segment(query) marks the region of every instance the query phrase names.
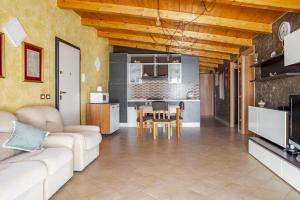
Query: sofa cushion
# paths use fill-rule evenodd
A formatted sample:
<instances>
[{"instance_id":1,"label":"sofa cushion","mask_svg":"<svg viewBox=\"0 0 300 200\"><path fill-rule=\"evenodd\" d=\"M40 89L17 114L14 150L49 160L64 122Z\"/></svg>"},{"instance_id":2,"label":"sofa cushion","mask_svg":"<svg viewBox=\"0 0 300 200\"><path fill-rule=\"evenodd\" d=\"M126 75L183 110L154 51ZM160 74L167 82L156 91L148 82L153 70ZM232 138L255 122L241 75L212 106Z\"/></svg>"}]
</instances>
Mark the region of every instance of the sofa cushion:
<instances>
[{"instance_id":1,"label":"sofa cushion","mask_svg":"<svg viewBox=\"0 0 300 200\"><path fill-rule=\"evenodd\" d=\"M29 125L18 122L14 122L14 128L12 133L10 137L3 145L3 147L11 149L15 149L25 151L29 151L29 152L42 149L44 141L48 134L48 132L31 126Z\"/></svg>"},{"instance_id":2,"label":"sofa cushion","mask_svg":"<svg viewBox=\"0 0 300 200\"><path fill-rule=\"evenodd\" d=\"M13 122L16 121L16 117L12 114L8 112L0 111L0 161L20 153L21 152L17 150L7 149L2 147L3 143L4 143L8 140L13 129Z\"/></svg>"},{"instance_id":3,"label":"sofa cushion","mask_svg":"<svg viewBox=\"0 0 300 200\"><path fill-rule=\"evenodd\" d=\"M18 120L24 123L30 124L35 127L43 129L49 131L50 133L55 132L62 132L63 130L63 126L61 117L58 111L58 110L53 107L47 106L35 106L31 107L27 107L19 109L16 113Z\"/></svg>"},{"instance_id":4,"label":"sofa cushion","mask_svg":"<svg viewBox=\"0 0 300 200\"><path fill-rule=\"evenodd\" d=\"M9 149L3 147L2 145L9 139L10 135L9 133L0 133L0 161L1 161L15 155L19 154L22 151L17 150Z\"/></svg>"},{"instance_id":5,"label":"sofa cushion","mask_svg":"<svg viewBox=\"0 0 300 200\"><path fill-rule=\"evenodd\" d=\"M13 129L13 122L17 120L17 118L12 114L8 112L0 111L0 133L11 133Z\"/></svg>"},{"instance_id":6,"label":"sofa cushion","mask_svg":"<svg viewBox=\"0 0 300 200\"><path fill-rule=\"evenodd\" d=\"M72 160L73 157L72 152L70 149L62 147L57 147L59 148L49 148L39 151L29 153L25 153L9 158L2 162L7 163L25 161L41 161L46 165L48 170L48 174L53 174L59 169L67 163Z\"/></svg>"},{"instance_id":7,"label":"sofa cushion","mask_svg":"<svg viewBox=\"0 0 300 200\"><path fill-rule=\"evenodd\" d=\"M10 163L0 163L0 183L1 187L0 192L0 199L15 199L19 197L31 188L45 179L47 174L47 170L45 166L41 162L27 161L26 162Z\"/></svg>"}]
</instances>

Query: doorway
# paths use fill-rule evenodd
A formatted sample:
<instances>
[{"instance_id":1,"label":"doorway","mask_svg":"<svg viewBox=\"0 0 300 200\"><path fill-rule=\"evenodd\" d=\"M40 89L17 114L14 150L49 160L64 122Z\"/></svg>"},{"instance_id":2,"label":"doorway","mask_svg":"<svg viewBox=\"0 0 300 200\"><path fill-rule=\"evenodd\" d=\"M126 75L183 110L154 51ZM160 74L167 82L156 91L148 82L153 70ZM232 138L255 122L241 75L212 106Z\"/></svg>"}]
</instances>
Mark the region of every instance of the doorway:
<instances>
[{"instance_id":1,"label":"doorway","mask_svg":"<svg viewBox=\"0 0 300 200\"><path fill-rule=\"evenodd\" d=\"M214 74L208 73L200 73L200 103L201 117L213 117L214 115Z\"/></svg>"},{"instance_id":2,"label":"doorway","mask_svg":"<svg viewBox=\"0 0 300 200\"><path fill-rule=\"evenodd\" d=\"M79 48L59 38L56 38L55 45L55 64L56 62L55 72L56 80L55 84L56 102L56 107L59 111L62 117L63 123L66 125L80 125L80 115L81 111L80 107L81 105L80 100L81 96L80 85L80 57L81 53Z\"/></svg>"},{"instance_id":3,"label":"doorway","mask_svg":"<svg viewBox=\"0 0 300 200\"><path fill-rule=\"evenodd\" d=\"M254 48L250 48L242 52L238 60L238 98L238 128L241 134L248 134L248 107L251 106L255 105L255 81L254 83L255 75L255 68L253 67L254 61Z\"/></svg>"}]
</instances>

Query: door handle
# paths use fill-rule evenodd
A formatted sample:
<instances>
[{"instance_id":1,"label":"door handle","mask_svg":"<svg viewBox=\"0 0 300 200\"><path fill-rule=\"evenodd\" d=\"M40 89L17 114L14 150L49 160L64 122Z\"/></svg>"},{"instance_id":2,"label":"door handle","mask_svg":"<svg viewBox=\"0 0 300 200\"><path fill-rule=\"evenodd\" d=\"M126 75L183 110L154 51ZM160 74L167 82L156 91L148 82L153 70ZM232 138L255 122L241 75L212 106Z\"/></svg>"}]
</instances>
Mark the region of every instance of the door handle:
<instances>
[{"instance_id":1,"label":"door handle","mask_svg":"<svg viewBox=\"0 0 300 200\"><path fill-rule=\"evenodd\" d=\"M68 92L62 91L59 92L61 96L61 94L66 94Z\"/></svg>"}]
</instances>

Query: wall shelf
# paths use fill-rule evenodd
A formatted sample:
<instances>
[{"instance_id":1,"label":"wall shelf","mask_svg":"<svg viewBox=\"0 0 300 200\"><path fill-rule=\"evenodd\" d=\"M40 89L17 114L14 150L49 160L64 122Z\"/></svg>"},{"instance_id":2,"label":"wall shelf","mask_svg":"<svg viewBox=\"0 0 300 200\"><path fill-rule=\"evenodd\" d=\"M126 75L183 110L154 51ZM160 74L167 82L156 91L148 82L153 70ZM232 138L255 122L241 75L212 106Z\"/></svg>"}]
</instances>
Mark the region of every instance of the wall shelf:
<instances>
[{"instance_id":1,"label":"wall shelf","mask_svg":"<svg viewBox=\"0 0 300 200\"><path fill-rule=\"evenodd\" d=\"M147 80L168 80L168 76L143 76L142 79Z\"/></svg>"},{"instance_id":2,"label":"wall shelf","mask_svg":"<svg viewBox=\"0 0 300 200\"><path fill-rule=\"evenodd\" d=\"M161 65L176 64L182 64L178 62L163 63L157 63L159 62L153 63L144 63L134 62L129 64L134 64L149 65Z\"/></svg>"},{"instance_id":3,"label":"wall shelf","mask_svg":"<svg viewBox=\"0 0 300 200\"><path fill-rule=\"evenodd\" d=\"M264 60L255 64L254 64L249 67L264 67L269 66L280 61L284 59L284 54L283 53L276 56L270 58L266 60Z\"/></svg>"},{"instance_id":4,"label":"wall shelf","mask_svg":"<svg viewBox=\"0 0 300 200\"><path fill-rule=\"evenodd\" d=\"M273 80L285 78L296 76L300 76L300 73L283 73L285 74L280 74L275 76L269 77L265 77L260 79L254 80L249 81L251 82L261 82Z\"/></svg>"}]
</instances>

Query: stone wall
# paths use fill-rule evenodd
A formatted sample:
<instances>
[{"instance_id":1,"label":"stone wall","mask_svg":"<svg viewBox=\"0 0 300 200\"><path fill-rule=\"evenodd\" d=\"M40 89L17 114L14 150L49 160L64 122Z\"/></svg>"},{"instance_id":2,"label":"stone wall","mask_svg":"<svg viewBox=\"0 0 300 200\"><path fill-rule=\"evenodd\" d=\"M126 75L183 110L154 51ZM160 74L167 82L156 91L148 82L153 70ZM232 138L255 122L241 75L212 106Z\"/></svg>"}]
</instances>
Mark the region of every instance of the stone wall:
<instances>
[{"instance_id":1,"label":"stone wall","mask_svg":"<svg viewBox=\"0 0 300 200\"><path fill-rule=\"evenodd\" d=\"M228 87L224 87L224 99L220 99L219 92L219 86L215 86L215 114L216 118L217 118L229 123L230 119L230 93L229 84ZM230 63L228 62L230 61L225 61L223 65L219 65L219 67L218 71L221 72L225 71L226 68L229 68ZM225 79L224 80L225 82Z\"/></svg>"},{"instance_id":2,"label":"stone wall","mask_svg":"<svg viewBox=\"0 0 300 200\"><path fill-rule=\"evenodd\" d=\"M278 108L276 107L281 106L288 105L288 99L289 95L294 94L300 94L300 77L288 77L290 78L278 79L269 81L261 82L256 82L256 103L260 100L264 100L267 107ZM296 13L287 13L273 24L272 30L272 34L260 34L253 39L253 43L255 46L255 50L258 54L258 61L261 61L270 58L271 52L275 51L277 55L283 52L283 44L278 38L278 29L282 21L287 21L291 23L292 32L300 28L300 14ZM256 67L256 78L259 78L260 74L260 69Z\"/></svg>"}]
</instances>

